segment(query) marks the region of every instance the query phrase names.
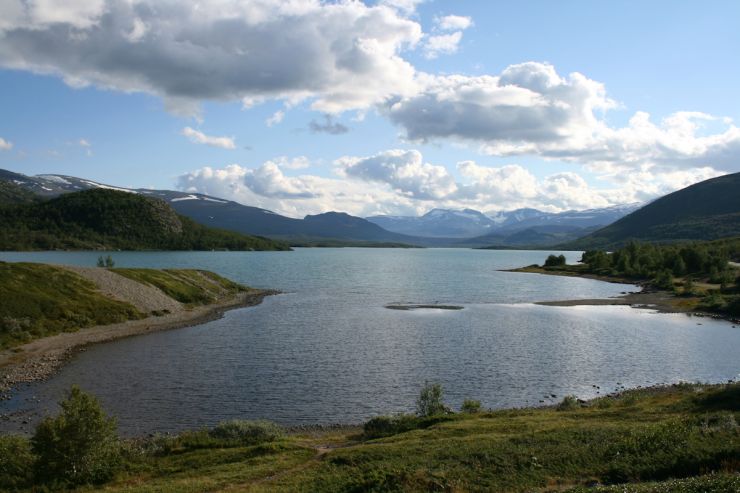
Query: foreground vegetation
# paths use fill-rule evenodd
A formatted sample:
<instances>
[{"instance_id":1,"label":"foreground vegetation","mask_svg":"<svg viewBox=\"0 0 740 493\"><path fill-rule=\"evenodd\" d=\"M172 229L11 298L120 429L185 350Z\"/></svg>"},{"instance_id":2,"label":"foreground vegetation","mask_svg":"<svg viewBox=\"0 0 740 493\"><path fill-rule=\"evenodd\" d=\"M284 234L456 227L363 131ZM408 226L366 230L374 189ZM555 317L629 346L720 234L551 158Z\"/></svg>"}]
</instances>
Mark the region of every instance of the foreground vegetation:
<instances>
[{"instance_id":1,"label":"foreground vegetation","mask_svg":"<svg viewBox=\"0 0 740 493\"><path fill-rule=\"evenodd\" d=\"M131 304L114 299L99 292L95 284L77 274L62 267L32 263L12 263L0 262L0 345L0 349L4 349L63 332L75 331L82 328L116 323L143 318L148 315L139 311ZM189 307L214 303L251 289L210 272L199 270L166 270L116 268L111 271L138 282L156 287L172 298Z\"/></svg>"},{"instance_id":2,"label":"foreground vegetation","mask_svg":"<svg viewBox=\"0 0 740 493\"><path fill-rule=\"evenodd\" d=\"M363 427L290 435L269 422L228 421L210 429L139 439L117 440L112 422L104 416L94 399L75 388L63 405L63 415L43 421L31 439L11 436L0 437L0 490L36 491L66 488L88 491L93 487L112 492L294 491L555 491L716 492L737 491L740 484L740 383L721 385L683 385L630 391L584 403L569 396L559 406L486 412L470 400L464 412L452 413L443 405L441 387L428 385L420 395L417 414L372 419Z\"/></svg>"},{"instance_id":3,"label":"foreground vegetation","mask_svg":"<svg viewBox=\"0 0 740 493\"><path fill-rule=\"evenodd\" d=\"M285 243L264 238L206 227L176 213L169 204L161 200L132 193L103 189L95 189L67 194L45 201L4 203L0 199L0 250L53 250L57 249L132 250L290 250Z\"/></svg>"},{"instance_id":4,"label":"foreground vegetation","mask_svg":"<svg viewBox=\"0 0 740 493\"><path fill-rule=\"evenodd\" d=\"M581 263L576 265L566 265L564 256L549 255L542 267L534 265L520 270L569 275L589 275L617 281L641 282L650 287L672 292L686 298L686 304L693 308L736 317L740 315L740 237L709 242L697 242L668 245L659 245L631 242L626 247L610 252L599 250L589 250L582 255Z\"/></svg>"}]
</instances>

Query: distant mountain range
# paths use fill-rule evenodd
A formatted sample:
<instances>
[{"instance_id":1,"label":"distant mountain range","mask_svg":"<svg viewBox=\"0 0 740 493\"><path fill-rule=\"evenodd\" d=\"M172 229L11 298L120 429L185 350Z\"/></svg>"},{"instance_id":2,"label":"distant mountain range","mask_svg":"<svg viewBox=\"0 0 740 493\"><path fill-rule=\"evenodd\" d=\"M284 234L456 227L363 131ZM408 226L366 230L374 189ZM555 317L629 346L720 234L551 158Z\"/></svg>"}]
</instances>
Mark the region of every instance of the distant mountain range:
<instances>
[{"instance_id":1,"label":"distant mountain range","mask_svg":"<svg viewBox=\"0 0 740 493\"><path fill-rule=\"evenodd\" d=\"M389 231L407 235L434 238L476 238L489 236L499 242L522 230L531 229L535 232L582 234L597 227L608 225L627 214L639 208L643 204L636 203L605 208L580 211L569 211L558 213L550 213L532 209L519 209L487 214L471 209L456 210L444 209L434 209L421 216L392 216L382 215L365 218ZM530 239L537 240L536 236L530 235Z\"/></svg>"},{"instance_id":2,"label":"distant mountain range","mask_svg":"<svg viewBox=\"0 0 740 493\"><path fill-rule=\"evenodd\" d=\"M610 225L574 241L561 245L565 249L609 249L622 246L631 240L666 243L690 240L711 240L735 236L740 236L740 173L735 173L700 182L660 198L622 218Z\"/></svg>"},{"instance_id":3,"label":"distant mountain range","mask_svg":"<svg viewBox=\"0 0 740 493\"><path fill-rule=\"evenodd\" d=\"M420 217L402 216L376 216L361 218L338 212L309 215L301 219L286 217L268 210L202 194L167 190L129 189L102 184L90 180L62 175L46 175L30 176L0 169L0 202L33 202L77 191L92 189L112 189L164 200L178 213L204 225L251 235L262 236L286 241L294 245L410 245L421 246L523 248L552 247L577 249L612 247L633 239L648 241L675 241L687 239L710 239L740 234L740 174L728 175L697 184L659 199L644 207L637 203L599 209L553 213L530 209L485 213L470 209L457 210L434 209Z\"/></svg>"}]
</instances>

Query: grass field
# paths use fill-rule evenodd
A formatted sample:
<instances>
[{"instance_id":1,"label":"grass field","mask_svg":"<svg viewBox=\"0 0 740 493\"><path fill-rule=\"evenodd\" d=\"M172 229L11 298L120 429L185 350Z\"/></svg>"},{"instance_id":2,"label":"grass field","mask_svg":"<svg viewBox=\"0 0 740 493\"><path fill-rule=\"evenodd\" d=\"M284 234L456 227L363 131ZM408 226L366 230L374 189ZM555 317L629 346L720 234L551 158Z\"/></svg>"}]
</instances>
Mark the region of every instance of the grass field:
<instances>
[{"instance_id":1,"label":"grass field","mask_svg":"<svg viewBox=\"0 0 740 493\"><path fill-rule=\"evenodd\" d=\"M97 487L106 492L133 492L275 491L284 492L436 491L493 491L512 492L537 491L670 492L740 492L740 383L724 385L681 385L661 388L633 390L581 404L569 400L569 405L465 414L459 413L415 421L420 428L376 439L367 439L361 427L289 435L270 442L244 446L213 438L206 429L175 436L128 441L125 445L125 466L112 482ZM83 487L77 491L91 491L93 487Z\"/></svg>"}]
</instances>

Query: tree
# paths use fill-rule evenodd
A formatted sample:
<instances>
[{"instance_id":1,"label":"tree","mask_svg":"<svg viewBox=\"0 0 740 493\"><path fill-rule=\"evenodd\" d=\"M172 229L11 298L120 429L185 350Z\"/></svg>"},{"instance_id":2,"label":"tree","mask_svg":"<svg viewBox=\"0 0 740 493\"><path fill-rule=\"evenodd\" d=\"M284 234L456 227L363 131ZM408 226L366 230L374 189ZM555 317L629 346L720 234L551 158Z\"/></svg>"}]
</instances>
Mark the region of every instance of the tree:
<instances>
[{"instance_id":1,"label":"tree","mask_svg":"<svg viewBox=\"0 0 740 493\"><path fill-rule=\"evenodd\" d=\"M426 383L422 389L416 403L417 410L417 414L422 417L427 417L447 412L447 409L442 400L443 396L443 390L441 384L435 383L436 384Z\"/></svg>"},{"instance_id":2,"label":"tree","mask_svg":"<svg viewBox=\"0 0 740 493\"><path fill-rule=\"evenodd\" d=\"M104 256L99 256L97 260L97 267L103 268L104 266L105 268L105 259L102 257Z\"/></svg>"},{"instance_id":3,"label":"tree","mask_svg":"<svg viewBox=\"0 0 740 493\"><path fill-rule=\"evenodd\" d=\"M113 268L115 264L115 263L111 256L109 254L105 259L105 267L108 268Z\"/></svg>"},{"instance_id":4,"label":"tree","mask_svg":"<svg viewBox=\"0 0 740 493\"><path fill-rule=\"evenodd\" d=\"M549 255L546 260L544 266L549 267L562 266L566 264L566 257L562 254L558 256L554 255Z\"/></svg>"},{"instance_id":5,"label":"tree","mask_svg":"<svg viewBox=\"0 0 740 493\"><path fill-rule=\"evenodd\" d=\"M37 455L36 470L40 479L48 481L56 481L72 485L102 482L111 478L119 465L120 449L115 419L106 416L97 399L92 395L84 392L77 386L73 386L67 398L59 403L62 411L57 417L47 417L39 423L31 440L33 452Z\"/></svg>"}]
</instances>

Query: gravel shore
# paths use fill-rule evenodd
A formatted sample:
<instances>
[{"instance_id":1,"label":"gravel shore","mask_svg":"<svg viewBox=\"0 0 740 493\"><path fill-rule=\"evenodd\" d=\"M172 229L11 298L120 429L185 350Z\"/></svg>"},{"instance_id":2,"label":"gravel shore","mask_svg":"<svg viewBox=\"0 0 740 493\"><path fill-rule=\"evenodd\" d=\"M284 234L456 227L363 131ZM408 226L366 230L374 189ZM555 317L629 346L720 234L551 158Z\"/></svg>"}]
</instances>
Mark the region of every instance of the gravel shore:
<instances>
[{"instance_id":1,"label":"gravel shore","mask_svg":"<svg viewBox=\"0 0 740 493\"><path fill-rule=\"evenodd\" d=\"M176 329L200 324L220 318L226 310L257 305L267 296L278 293L271 290L251 290L213 304L188 308L153 287L144 285L103 269L63 266L68 269L94 282L104 295L130 303L144 313L156 311L165 314L120 323L90 327L73 332L67 332L36 340L8 350L0 351L0 400L9 397L9 392L19 384L44 380L52 375L75 353L90 345L157 331Z\"/></svg>"}]
</instances>

